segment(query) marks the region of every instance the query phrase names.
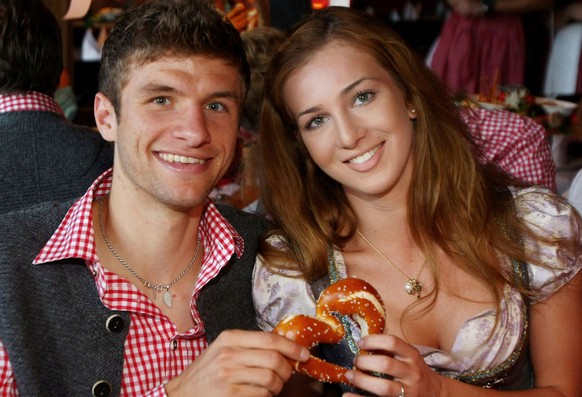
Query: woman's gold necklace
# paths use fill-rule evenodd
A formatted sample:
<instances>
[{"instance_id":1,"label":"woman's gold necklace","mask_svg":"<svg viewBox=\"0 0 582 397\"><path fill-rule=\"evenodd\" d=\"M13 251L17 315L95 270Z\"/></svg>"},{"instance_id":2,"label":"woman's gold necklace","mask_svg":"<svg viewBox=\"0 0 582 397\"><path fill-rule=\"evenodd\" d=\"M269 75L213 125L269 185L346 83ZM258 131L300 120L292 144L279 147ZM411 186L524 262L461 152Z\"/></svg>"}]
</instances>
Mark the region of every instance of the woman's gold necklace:
<instances>
[{"instance_id":1,"label":"woman's gold necklace","mask_svg":"<svg viewBox=\"0 0 582 397\"><path fill-rule=\"evenodd\" d=\"M417 280L424 268L426 261L422 264L415 278L410 278L403 272L389 259L356 228L356 233L375 251L388 263L396 270L407 280L404 286L404 290L410 295L416 295L418 300L421 298L422 284Z\"/></svg>"},{"instance_id":2,"label":"woman's gold necklace","mask_svg":"<svg viewBox=\"0 0 582 397\"><path fill-rule=\"evenodd\" d=\"M153 299L156 300L156 292L164 291L163 296L163 302L167 307L172 308L172 295L169 289L176 283L186 275L196 261L199 251L201 243L200 233L198 233L197 239L197 243L194 255L191 259L186 268L173 280L167 284L154 284L141 277L134 269L130 267L120 255L116 252L106 236L105 230L102 217L102 206L103 198L98 198L98 214L100 230L103 238L108 248L115 258L136 278L148 289L152 289Z\"/></svg>"}]
</instances>

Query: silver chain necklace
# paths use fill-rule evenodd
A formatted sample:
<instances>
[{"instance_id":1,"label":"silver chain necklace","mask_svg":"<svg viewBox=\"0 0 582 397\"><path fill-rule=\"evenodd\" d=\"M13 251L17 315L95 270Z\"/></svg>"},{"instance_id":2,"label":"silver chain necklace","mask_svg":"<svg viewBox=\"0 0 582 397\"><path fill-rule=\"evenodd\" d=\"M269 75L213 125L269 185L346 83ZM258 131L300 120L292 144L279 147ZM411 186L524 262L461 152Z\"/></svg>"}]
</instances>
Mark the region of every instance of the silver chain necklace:
<instances>
[{"instance_id":1,"label":"silver chain necklace","mask_svg":"<svg viewBox=\"0 0 582 397\"><path fill-rule=\"evenodd\" d=\"M196 261L199 251L201 243L200 233L198 233L196 249L194 255L185 269L173 280L167 284L154 284L141 277L134 269L130 267L120 255L116 252L106 236L103 224L102 215L102 206L103 198L98 198L98 214L100 230L103 238L110 251L117 260L136 278L141 282L142 282L145 287L153 290L153 298L155 301L157 292L165 291L163 295L163 302L167 307L172 308L172 295L169 290L170 288L186 275Z\"/></svg>"}]
</instances>

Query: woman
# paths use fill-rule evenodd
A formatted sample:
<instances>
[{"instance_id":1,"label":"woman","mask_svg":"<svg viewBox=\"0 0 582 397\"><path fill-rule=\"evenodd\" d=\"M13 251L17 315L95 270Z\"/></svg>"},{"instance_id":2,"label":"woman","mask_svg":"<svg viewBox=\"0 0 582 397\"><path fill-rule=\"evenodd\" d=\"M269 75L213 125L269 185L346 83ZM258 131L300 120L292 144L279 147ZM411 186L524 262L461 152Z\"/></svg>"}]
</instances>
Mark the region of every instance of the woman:
<instances>
[{"instance_id":1,"label":"woman","mask_svg":"<svg viewBox=\"0 0 582 397\"><path fill-rule=\"evenodd\" d=\"M506 176L477 163L474 145L445 89L402 40L380 22L351 9L330 7L311 16L294 29L274 59L267 77L260 135L260 179L263 191L262 200L275 225L255 266L254 297L260 325L268 331L287 315L301 313L312 314L320 286L352 275L368 281L379 291L388 312L384 334L359 338L357 329L352 329L353 337L341 346L321 347L326 359L351 366L356 345L375 354L356 357L355 368L345 374L356 388L381 396L486 396L498 394L482 387L510 390L529 389L521 394L505 391L504 396L582 396L582 338L579 331L582 325L581 264L580 220L569 204L545 188L518 186Z\"/></svg>"},{"instance_id":2,"label":"woman","mask_svg":"<svg viewBox=\"0 0 582 397\"><path fill-rule=\"evenodd\" d=\"M535 95L541 95L544 69L547 58L547 49L550 43L550 33L548 28L549 12L552 6L552 0L446 0L452 11L444 22L439 36L434 46L434 51L427 61L432 69L443 81L453 93L483 94L488 95L500 85L524 85Z\"/></svg>"}]
</instances>

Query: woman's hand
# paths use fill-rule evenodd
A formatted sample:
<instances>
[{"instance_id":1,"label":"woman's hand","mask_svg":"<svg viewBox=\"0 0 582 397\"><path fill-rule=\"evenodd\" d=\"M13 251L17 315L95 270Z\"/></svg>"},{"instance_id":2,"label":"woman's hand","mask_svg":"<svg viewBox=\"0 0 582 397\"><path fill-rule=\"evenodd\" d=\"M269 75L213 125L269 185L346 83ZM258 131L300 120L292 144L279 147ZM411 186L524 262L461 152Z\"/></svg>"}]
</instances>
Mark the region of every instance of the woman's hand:
<instances>
[{"instance_id":1,"label":"woman's hand","mask_svg":"<svg viewBox=\"0 0 582 397\"><path fill-rule=\"evenodd\" d=\"M356 370L351 370L346 373L346 377L357 387L380 396L394 397L401 396L411 397L434 396L440 395L443 377L434 372L426 363L416 348L396 336L390 335L371 335L361 339L358 347L371 353L361 355L356 358L355 365ZM388 379L371 375L366 372L374 372L388 375ZM352 397L358 394L346 393L344 397Z\"/></svg>"}]
</instances>

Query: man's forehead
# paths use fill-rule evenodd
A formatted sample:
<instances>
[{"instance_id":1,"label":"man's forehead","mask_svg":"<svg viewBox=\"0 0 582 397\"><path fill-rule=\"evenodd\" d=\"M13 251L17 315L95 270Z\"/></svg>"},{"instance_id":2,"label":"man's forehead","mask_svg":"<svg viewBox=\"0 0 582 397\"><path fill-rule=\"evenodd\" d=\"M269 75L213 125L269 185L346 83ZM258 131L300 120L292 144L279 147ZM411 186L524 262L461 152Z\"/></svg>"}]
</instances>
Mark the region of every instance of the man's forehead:
<instances>
[{"instance_id":1,"label":"man's forehead","mask_svg":"<svg viewBox=\"0 0 582 397\"><path fill-rule=\"evenodd\" d=\"M158 57L154 59L135 61L131 64L127 64L125 68L126 72L124 78L126 82L136 78L147 80L149 77L156 78L156 74L190 75L195 77L202 73L207 77L215 76L221 79L226 79L230 82L234 80L238 82L244 80L239 69L227 59L209 56L202 54L194 54L189 56L170 56Z\"/></svg>"}]
</instances>

